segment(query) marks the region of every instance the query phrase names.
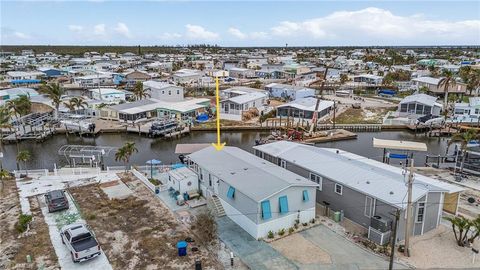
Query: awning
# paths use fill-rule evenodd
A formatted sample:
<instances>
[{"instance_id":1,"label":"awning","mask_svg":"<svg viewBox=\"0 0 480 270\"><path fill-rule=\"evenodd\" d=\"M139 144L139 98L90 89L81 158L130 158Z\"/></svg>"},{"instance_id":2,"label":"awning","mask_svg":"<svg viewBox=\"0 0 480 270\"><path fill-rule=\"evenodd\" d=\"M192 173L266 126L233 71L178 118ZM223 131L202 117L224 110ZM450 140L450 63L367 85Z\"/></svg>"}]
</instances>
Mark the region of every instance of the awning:
<instances>
[{"instance_id":1,"label":"awning","mask_svg":"<svg viewBox=\"0 0 480 270\"><path fill-rule=\"evenodd\" d=\"M420 151L426 152L427 151L427 147L425 143L409 141L405 141L389 140L373 138L373 147L378 148L382 148L399 150Z\"/></svg>"}]
</instances>

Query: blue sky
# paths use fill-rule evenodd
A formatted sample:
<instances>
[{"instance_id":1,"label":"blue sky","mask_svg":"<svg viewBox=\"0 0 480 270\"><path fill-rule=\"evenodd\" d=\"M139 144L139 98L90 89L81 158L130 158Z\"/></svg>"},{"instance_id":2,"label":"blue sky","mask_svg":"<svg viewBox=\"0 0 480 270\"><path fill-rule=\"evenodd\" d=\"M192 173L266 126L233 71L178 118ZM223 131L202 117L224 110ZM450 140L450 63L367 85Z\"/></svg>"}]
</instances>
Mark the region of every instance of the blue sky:
<instances>
[{"instance_id":1,"label":"blue sky","mask_svg":"<svg viewBox=\"0 0 480 270\"><path fill-rule=\"evenodd\" d=\"M283 46L287 43L292 46L379 45L480 45L480 1L381 1L286 1L282 2L266 1L235 2L231 1L162 1L156 2L134 1L8 1L0 0L0 17L1 45L22 44L109 45L180 45L206 43L227 46Z\"/></svg>"}]
</instances>

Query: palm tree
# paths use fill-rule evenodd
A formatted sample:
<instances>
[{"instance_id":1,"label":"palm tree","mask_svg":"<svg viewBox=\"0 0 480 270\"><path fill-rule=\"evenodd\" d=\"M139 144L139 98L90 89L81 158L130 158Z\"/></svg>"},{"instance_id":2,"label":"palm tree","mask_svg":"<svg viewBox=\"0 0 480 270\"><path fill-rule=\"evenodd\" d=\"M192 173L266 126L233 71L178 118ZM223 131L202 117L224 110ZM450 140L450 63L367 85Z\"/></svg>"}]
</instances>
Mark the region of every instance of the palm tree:
<instances>
[{"instance_id":1,"label":"palm tree","mask_svg":"<svg viewBox=\"0 0 480 270\"><path fill-rule=\"evenodd\" d=\"M135 143L133 142L126 142L122 147L118 149L118 150L115 154L115 161L123 161L125 164L125 172L127 172L127 167L130 157L134 152L138 152L138 150L135 146Z\"/></svg>"},{"instance_id":2,"label":"palm tree","mask_svg":"<svg viewBox=\"0 0 480 270\"><path fill-rule=\"evenodd\" d=\"M471 221L464 217L458 216L454 216L456 217L444 217L445 220L447 220L451 223L455 238L458 246L459 246L463 247L465 244L467 240L469 230L472 225Z\"/></svg>"},{"instance_id":3,"label":"palm tree","mask_svg":"<svg viewBox=\"0 0 480 270\"><path fill-rule=\"evenodd\" d=\"M445 110L448 111L448 92L450 88L455 86L456 84L456 82L452 72L447 70L444 70L442 75L445 76L438 82L437 87L438 88L442 88L443 86L444 94L444 102Z\"/></svg>"},{"instance_id":4,"label":"palm tree","mask_svg":"<svg viewBox=\"0 0 480 270\"><path fill-rule=\"evenodd\" d=\"M30 100L27 95L22 95L18 97L18 98L10 100L6 103L7 108L11 111L16 118L18 120L23 116L29 114L31 111L31 107L32 105ZM25 133L25 127L23 121L18 121L19 124L20 123Z\"/></svg>"},{"instance_id":5,"label":"palm tree","mask_svg":"<svg viewBox=\"0 0 480 270\"><path fill-rule=\"evenodd\" d=\"M11 129L12 125L10 124L11 116L11 112L4 106L0 106L0 152L3 152L3 130L4 128L8 128Z\"/></svg>"},{"instance_id":6,"label":"palm tree","mask_svg":"<svg viewBox=\"0 0 480 270\"><path fill-rule=\"evenodd\" d=\"M26 172L27 176L28 174L27 165L27 161L29 161L31 157L30 152L27 150L22 150L17 154L17 158L16 158L18 162L23 162L24 164L24 168Z\"/></svg>"},{"instance_id":7,"label":"palm tree","mask_svg":"<svg viewBox=\"0 0 480 270\"><path fill-rule=\"evenodd\" d=\"M84 99L83 97L73 97L70 101L74 104L77 109L85 109L88 105L88 104Z\"/></svg>"},{"instance_id":8,"label":"palm tree","mask_svg":"<svg viewBox=\"0 0 480 270\"><path fill-rule=\"evenodd\" d=\"M480 216L476 216L478 217L473 220L471 220L471 226L475 229L475 233L467 240L471 243L475 242L473 241L480 236Z\"/></svg>"},{"instance_id":9,"label":"palm tree","mask_svg":"<svg viewBox=\"0 0 480 270\"><path fill-rule=\"evenodd\" d=\"M47 95L48 98L51 99L53 106L54 104L55 110L55 117L57 120L58 116L59 107L62 102L61 98L64 94L65 92L63 88L57 83L54 83L42 86L39 90L40 93Z\"/></svg>"},{"instance_id":10,"label":"palm tree","mask_svg":"<svg viewBox=\"0 0 480 270\"><path fill-rule=\"evenodd\" d=\"M449 146L454 143L460 143L460 148L462 152L462 159L461 164L460 171L463 171L463 168L465 160L467 147L469 142L473 140L476 140L480 138L480 136L475 129L468 129L466 132L454 134L449 142L448 141L447 152Z\"/></svg>"},{"instance_id":11,"label":"palm tree","mask_svg":"<svg viewBox=\"0 0 480 270\"><path fill-rule=\"evenodd\" d=\"M137 82L133 90L133 94L135 98L135 100L141 100L143 99L152 96L148 93L147 93L143 87L143 86L142 82Z\"/></svg>"},{"instance_id":12,"label":"palm tree","mask_svg":"<svg viewBox=\"0 0 480 270\"><path fill-rule=\"evenodd\" d=\"M469 91L469 95L472 95L473 90L474 90L480 87L480 70L476 69L473 69L469 66L465 66L460 68L459 75L463 82L467 84L467 90Z\"/></svg>"},{"instance_id":13,"label":"palm tree","mask_svg":"<svg viewBox=\"0 0 480 270\"><path fill-rule=\"evenodd\" d=\"M65 102L63 103L67 109L71 112L75 111L76 105L75 107L75 103L74 103L70 100L69 102Z\"/></svg>"}]
</instances>

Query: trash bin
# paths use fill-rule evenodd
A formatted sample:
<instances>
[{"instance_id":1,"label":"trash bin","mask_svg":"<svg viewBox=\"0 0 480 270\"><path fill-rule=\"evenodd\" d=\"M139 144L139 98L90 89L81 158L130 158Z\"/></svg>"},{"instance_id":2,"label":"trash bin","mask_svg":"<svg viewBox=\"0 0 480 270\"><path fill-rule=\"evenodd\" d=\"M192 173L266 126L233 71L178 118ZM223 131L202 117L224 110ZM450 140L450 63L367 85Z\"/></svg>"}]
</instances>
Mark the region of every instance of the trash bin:
<instances>
[{"instance_id":1,"label":"trash bin","mask_svg":"<svg viewBox=\"0 0 480 270\"><path fill-rule=\"evenodd\" d=\"M155 187L155 194L159 194L160 192L160 187L156 186Z\"/></svg>"},{"instance_id":2,"label":"trash bin","mask_svg":"<svg viewBox=\"0 0 480 270\"><path fill-rule=\"evenodd\" d=\"M186 256L187 254L187 246L189 244L185 241L180 241L177 243L178 255L181 256Z\"/></svg>"},{"instance_id":3,"label":"trash bin","mask_svg":"<svg viewBox=\"0 0 480 270\"><path fill-rule=\"evenodd\" d=\"M333 218L335 222L340 222L341 216L341 212L337 211L333 213L335 214L334 215Z\"/></svg>"}]
</instances>

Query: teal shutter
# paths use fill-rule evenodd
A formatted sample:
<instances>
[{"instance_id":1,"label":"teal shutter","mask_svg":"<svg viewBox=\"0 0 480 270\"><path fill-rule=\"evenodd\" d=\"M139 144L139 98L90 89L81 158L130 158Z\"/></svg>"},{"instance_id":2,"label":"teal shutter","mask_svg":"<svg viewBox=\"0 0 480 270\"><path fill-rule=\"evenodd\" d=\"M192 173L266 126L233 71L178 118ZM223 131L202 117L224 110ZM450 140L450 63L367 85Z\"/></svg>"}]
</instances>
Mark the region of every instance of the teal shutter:
<instances>
[{"instance_id":1,"label":"teal shutter","mask_svg":"<svg viewBox=\"0 0 480 270\"><path fill-rule=\"evenodd\" d=\"M288 213L289 209L288 211L288 201L287 196L281 196L280 198L279 196L280 213Z\"/></svg>"},{"instance_id":2,"label":"teal shutter","mask_svg":"<svg viewBox=\"0 0 480 270\"><path fill-rule=\"evenodd\" d=\"M235 188L230 186L227 193L227 197L231 199L233 199L235 194Z\"/></svg>"},{"instance_id":3,"label":"teal shutter","mask_svg":"<svg viewBox=\"0 0 480 270\"><path fill-rule=\"evenodd\" d=\"M266 220L271 218L271 211L269 199L265 201L261 202L262 214L262 218Z\"/></svg>"},{"instance_id":4,"label":"teal shutter","mask_svg":"<svg viewBox=\"0 0 480 270\"><path fill-rule=\"evenodd\" d=\"M303 190L303 201L307 202L308 200L309 202L309 195L307 190Z\"/></svg>"}]
</instances>

